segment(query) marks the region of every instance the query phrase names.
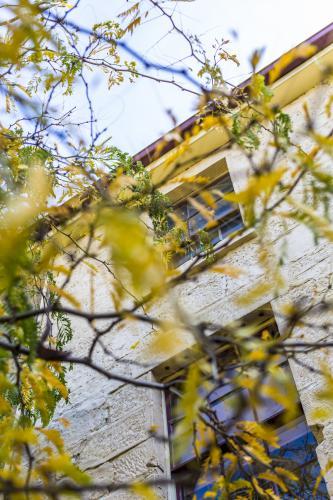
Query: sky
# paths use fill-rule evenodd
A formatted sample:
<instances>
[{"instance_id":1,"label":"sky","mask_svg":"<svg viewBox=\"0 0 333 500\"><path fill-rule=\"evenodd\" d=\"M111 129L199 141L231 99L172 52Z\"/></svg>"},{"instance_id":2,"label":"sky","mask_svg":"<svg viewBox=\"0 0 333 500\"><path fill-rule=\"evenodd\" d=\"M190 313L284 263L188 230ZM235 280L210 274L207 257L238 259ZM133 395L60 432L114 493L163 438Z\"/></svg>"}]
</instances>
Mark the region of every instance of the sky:
<instances>
[{"instance_id":1,"label":"sky","mask_svg":"<svg viewBox=\"0 0 333 500\"><path fill-rule=\"evenodd\" d=\"M333 21L333 0L228 0L202 0L184 1L176 4L170 0L165 6L175 5L177 22L185 32L196 34L205 47L210 47L215 39L229 39L228 50L237 54L241 66L228 63L222 67L224 78L234 83L247 79L250 70L249 57L256 48L266 48L259 66L264 67L285 52L321 29ZM183 92L169 85L141 79L132 84L127 84L108 90L102 79L95 78L93 89L93 100L100 129L107 128L112 137L112 143L130 154L135 154L172 128L173 124L167 110L171 109L178 123L183 121L195 112L197 98L191 94ZM185 43L178 35L170 30L171 26L167 20L156 15L136 30L133 37L128 38L129 45L152 60L168 65L173 64L181 68L187 61L175 63L188 54ZM128 8L133 2L126 0L81 0L80 7L73 14L72 19L84 26L90 26L94 23L103 21Z\"/></svg>"}]
</instances>

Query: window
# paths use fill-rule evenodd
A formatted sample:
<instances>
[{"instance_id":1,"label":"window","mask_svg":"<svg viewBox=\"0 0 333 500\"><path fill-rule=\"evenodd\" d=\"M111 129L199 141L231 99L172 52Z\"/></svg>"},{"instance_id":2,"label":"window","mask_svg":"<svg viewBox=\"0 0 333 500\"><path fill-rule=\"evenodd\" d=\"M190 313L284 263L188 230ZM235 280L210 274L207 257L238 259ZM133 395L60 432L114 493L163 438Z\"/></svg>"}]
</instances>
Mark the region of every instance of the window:
<instances>
[{"instance_id":1,"label":"window","mask_svg":"<svg viewBox=\"0 0 333 500\"><path fill-rule=\"evenodd\" d=\"M294 482L293 494L296 496L291 497L287 494L281 494L277 489L276 493L279 498L287 499L296 498L302 499L313 498L313 488L320 472L320 468L315 451L317 444L316 440L306 423L304 416L301 416L290 424L293 426L281 426L278 431L281 448L271 451L271 455L276 460L275 464L288 469L288 461L292 464L293 468L297 470L300 480L296 487ZM200 469L193 459L181 468L175 468L173 472L174 477L185 472L191 471L191 476L192 484L188 483L184 486L179 486L177 490L177 500L192 500L195 494L197 500L204 500L206 492L211 490L211 483L208 476L205 481L199 480ZM329 498L325 483L323 479L316 493L316 500L328 500ZM242 477L239 472L237 479ZM239 489L237 494L240 495L241 491Z\"/></svg>"},{"instance_id":2,"label":"window","mask_svg":"<svg viewBox=\"0 0 333 500\"><path fill-rule=\"evenodd\" d=\"M190 200L183 201L174 208L174 214L186 223L186 234L182 237L181 250L176 255L174 260L176 265L180 265L196 255L203 250L204 242L207 238L202 238L202 233L203 229L207 233L210 244L214 245L226 238L231 234L243 227L243 222L238 206L223 199L222 194L233 192L233 187L229 174L225 174L222 178L204 189L215 201L215 207L209 206L204 196L199 193L192 197L193 202ZM212 218L216 221L216 225L208 230L207 225L208 219L202 214L205 209L212 213ZM203 208L201 211L198 207L198 203ZM170 228L174 225L170 220Z\"/></svg>"},{"instance_id":3,"label":"window","mask_svg":"<svg viewBox=\"0 0 333 500\"><path fill-rule=\"evenodd\" d=\"M229 431L231 435L237 422L241 420L256 421L268 423L274 427L279 437L280 448L269 449L270 456L274 459L274 463L286 469L294 470L301 479L297 484L293 482L293 493L297 493L295 497L282 492L273 484L279 498L287 499L296 498L313 498L312 491L320 472L320 468L315 451L317 444L316 439L307 424L299 401L294 401L298 410L295 419L286 425L283 407L271 399L264 399L254 407L247 390L237 388L230 384L226 384L207 395L210 406L219 420L229 425ZM177 500L190 500L195 496L196 500L204 500L206 491L211 491L213 481L209 477L201 478L202 467L196 456L191 444L188 449L176 463L173 457L172 445L171 452L172 473L174 478L187 477L186 484L177 486ZM182 417L175 414L174 409L178 398L177 391L169 394L167 398L167 407L169 431L171 435L176 424ZM325 500L329 498L324 480L322 480L316 495L316 499ZM289 376L292 384L293 378L287 360L282 356L278 363ZM226 362L225 353L218 355L218 360L221 366ZM275 335L277 331L276 325L273 321L269 327L271 334ZM241 414L236 403L237 399L243 401ZM260 472L260 465L254 464L252 473ZM222 450L226 449L226 444L221 437L219 444ZM242 478L242 473L238 471L232 480ZM263 382L269 382L269 375ZM235 498L239 497L240 491L239 489ZM201 462L206 458L202 455ZM224 467L221 463L221 472ZM231 494L230 498L234 498Z\"/></svg>"}]
</instances>

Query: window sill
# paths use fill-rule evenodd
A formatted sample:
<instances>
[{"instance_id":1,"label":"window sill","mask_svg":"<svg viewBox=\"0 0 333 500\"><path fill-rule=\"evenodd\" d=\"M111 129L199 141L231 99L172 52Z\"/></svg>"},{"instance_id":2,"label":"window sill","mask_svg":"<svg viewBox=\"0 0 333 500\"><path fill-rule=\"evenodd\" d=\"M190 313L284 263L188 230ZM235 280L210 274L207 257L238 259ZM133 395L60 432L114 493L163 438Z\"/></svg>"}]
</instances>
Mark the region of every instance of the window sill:
<instances>
[{"instance_id":1,"label":"window sill","mask_svg":"<svg viewBox=\"0 0 333 500\"><path fill-rule=\"evenodd\" d=\"M251 228L244 231L243 232L239 231L240 234L236 234L236 236L226 246L226 242L230 239L228 237L220 241L214 245L213 250L213 254L216 261L233 250L252 239L256 238L257 234L255 230ZM199 270L209 266L210 264L205 257L200 258L193 266L193 261L197 258L192 256L192 258L180 265L175 269L181 274L186 273L186 269L190 269L190 274L193 272L197 273Z\"/></svg>"}]
</instances>

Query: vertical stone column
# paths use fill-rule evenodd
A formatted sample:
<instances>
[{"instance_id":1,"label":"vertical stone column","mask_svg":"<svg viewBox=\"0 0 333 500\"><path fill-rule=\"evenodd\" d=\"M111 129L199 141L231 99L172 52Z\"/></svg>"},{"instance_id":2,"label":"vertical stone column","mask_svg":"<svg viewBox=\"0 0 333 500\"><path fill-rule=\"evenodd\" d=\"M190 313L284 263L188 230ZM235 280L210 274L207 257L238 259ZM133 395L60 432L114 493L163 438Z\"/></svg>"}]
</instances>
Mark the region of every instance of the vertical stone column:
<instances>
[{"instance_id":1,"label":"vertical stone column","mask_svg":"<svg viewBox=\"0 0 333 500\"><path fill-rule=\"evenodd\" d=\"M81 423L81 428L75 428L77 439L70 448L79 467L90 474L94 482L114 484L121 483L142 482L168 476L170 470L168 461L167 444L162 440L155 439L150 433L152 426L157 429L157 434L161 436L165 435L163 395L158 391L126 384L117 388L99 401L95 401L96 408L91 408L95 405L90 401L89 409L84 410L84 404L80 404L71 409L73 425ZM110 491L106 490L89 494L85 497L90 500L103 498L109 500L142 500L133 491L129 490ZM168 498L168 487L155 486L154 490L158 498L163 499ZM139 378L153 380L153 376L150 372ZM66 441L70 440L70 428L65 436ZM95 418L97 425L93 425Z\"/></svg>"},{"instance_id":2,"label":"vertical stone column","mask_svg":"<svg viewBox=\"0 0 333 500\"><path fill-rule=\"evenodd\" d=\"M326 242L325 245L308 248L303 252L296 252L292 257L287 266L286 275L288 279L288 288L284 294L272 302L273 311L281 334L285 333L286 323L281 314L283 304L298 303L304 308L319 302L323 299L332 301L333 295L331 287L333 266L332 247ZM325 382L320 372L321 368L325 365L333 372L333 348L322 348L305 353L298 354L295 360L290 360L290 365L306 419L318 442L317 455L321 467L325 468L329 460L333 460L333 405L331 405L329 418L320 422L314 418L313 411L318 407L324 407L325 403L317 399L316 394L321 388L325 387ZM307 326L298 326L293 329L291 340L318 343L332 340L332 329L321 328L324 324L333 323L333 312L326 312L314 307L311 313L306 315ZM333 472L328 472L325 477L329 494L333 499Z\"/></svg>"}]
</instances>

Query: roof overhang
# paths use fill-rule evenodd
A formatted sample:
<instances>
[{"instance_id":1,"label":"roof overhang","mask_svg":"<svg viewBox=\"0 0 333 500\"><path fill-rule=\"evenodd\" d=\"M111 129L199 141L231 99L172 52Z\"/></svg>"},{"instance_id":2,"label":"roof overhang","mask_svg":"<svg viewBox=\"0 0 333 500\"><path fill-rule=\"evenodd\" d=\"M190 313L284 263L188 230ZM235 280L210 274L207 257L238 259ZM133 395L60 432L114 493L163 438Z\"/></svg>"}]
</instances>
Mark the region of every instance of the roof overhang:
<instances>
[{"instance_id":1,"label":"roof overhang","mask_svg":"<svg viewBox=\"0 0 333 500\"><path fill-rule=\"evenodd\" d=\"M152 161L146 166L151 173L154 184L159 184L162 179L169 178L172 171L175 171L175 163L180 163L183 167L177 167L177 175L191 166L200 158L200 162L205 161L205 158L219 151L228 145L229 140L229 136L226 130L221 126L215 126L207 130L201 131L200 133L190 138L188 145L181 154L177 154L177 149L183 147L181 143ZM327 74L328 68L333 68L333 42L325 48L294 68L271 85L274 95L271 103L282 108L286 106L308 91L312 88L321 83ZM165 194L169 194L178 187L173 183L167 183L162 189Z\"/></svg>"},{"instance_id":2,"label":"roof overhang","mask_svg":"<svg viewBox=\"0 0 333 500\"><path fill-rule=\"evenodd\" d=\"M280 107L284 107L321 82L327 68L333 68L333 22L301 44L310 44L316 46L316 53L310 58L305 57L295 59L287 66L282 71L279 78L271 87L274 93L272 103ZM227 133L220 127L215 127L211 129L200 133L191 139L189 148L182 155L182 164L188 165L195 157L207 155L221 148L227 144L229 139ZM166 169L166 165L170 162L178 145L169 141L158 155L157 151L165 137L160 137L159 139L135 155L134 160L143 162L153 174L157 178L161 176L161 168ZM177 133L183 136L192 129L196 122L198 116L194 115L177 127ZM268 75L279 59L278 59L259 72L268 80ZM249 79L242 83L239 87L246 87L249 83Z\"/></svg>"}]
</instances>

